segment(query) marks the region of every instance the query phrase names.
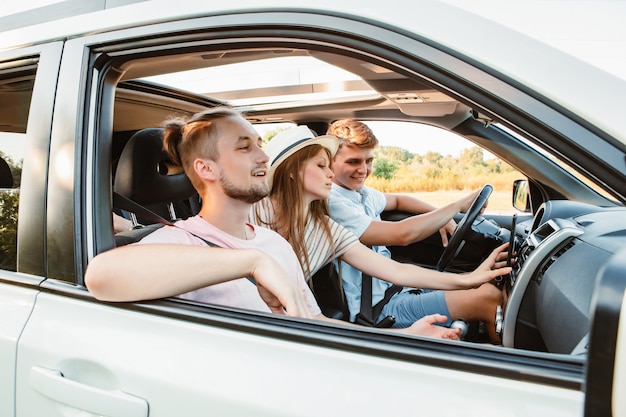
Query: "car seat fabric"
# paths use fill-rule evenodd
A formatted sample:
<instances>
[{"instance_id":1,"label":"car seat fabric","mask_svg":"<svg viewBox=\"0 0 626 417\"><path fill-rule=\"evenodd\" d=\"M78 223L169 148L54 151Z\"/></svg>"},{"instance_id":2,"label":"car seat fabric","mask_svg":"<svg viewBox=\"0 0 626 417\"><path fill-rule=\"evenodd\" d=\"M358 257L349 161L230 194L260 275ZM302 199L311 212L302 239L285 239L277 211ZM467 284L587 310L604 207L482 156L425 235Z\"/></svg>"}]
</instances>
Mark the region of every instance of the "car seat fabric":
<instances>
[{"instance_id":1,"label":"car seat fabric","mask_svg":"<svg viewBox=\"0 0 626 417\"><path fill-rule=\"evenodd\" d=\"M124 197L132 202L131 207L139 205L143 209L136 212L132 211L133 228L115 235L116 247L139 241L144 237L163 225L154 221L153 217L145 217L145 209L163 218L173 221L196 214L199 210L199 201L197 193L184 172L171 170L172 164L163 148L162 140L163 130L159 128L148 128L136 132L128 141L122 151L116 167L113 187L115 194ZM118 213L131 210L125 204L119 205L120 198L114 196L114 211Z\"/></svg>"},{"instance_id":2,"label":"car seat fabric","mask_svg":"<svg viewBox=\"0 0 626 417\"><path fill-rule=\"evenodd\" d=\"M13 176L9 166L7 162L2 158L0 158L0 188L13 188Z\"/></svg>"},{"instance_id":3,"label":"car seat fabric","mask_svg":"<svg viewBox=\"0 0 626 417\"><path fill-rule=\"evenodd\" d=\"M123 149L117 168L114 187L115 191L143 205L148 205L183 200L189 198L195 194L195 190L184 172L173 173L167 172L171 162L163 148L162 141L163 130L158 128L147 128L139 131L133 135Z\"/></svg>"}]
</instances>

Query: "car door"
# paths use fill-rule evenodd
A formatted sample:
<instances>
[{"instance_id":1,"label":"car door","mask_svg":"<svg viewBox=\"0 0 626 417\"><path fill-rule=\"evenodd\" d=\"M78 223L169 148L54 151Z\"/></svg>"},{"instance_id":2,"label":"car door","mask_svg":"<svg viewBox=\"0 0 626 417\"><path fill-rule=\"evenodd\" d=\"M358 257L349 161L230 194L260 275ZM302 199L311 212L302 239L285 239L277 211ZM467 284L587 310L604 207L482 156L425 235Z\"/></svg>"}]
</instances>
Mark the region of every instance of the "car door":
<instances>
[{"instance_id":1,"label":"car door","mask_svg":"<svg viewBox=\"0 0 626 417\"><path fill-rule=\"evenodd\" d=\"M18 342L35 302L38 292L38 285L43 279L43 250L41 232L44 201L44 188L47 147L49 142L49 131L58 65L61 53L61 44L57 43L0 51L0 318L0 414L9 416L15 414L16 374L16 362L18 355Z\"/></svg>"}]
</instances>

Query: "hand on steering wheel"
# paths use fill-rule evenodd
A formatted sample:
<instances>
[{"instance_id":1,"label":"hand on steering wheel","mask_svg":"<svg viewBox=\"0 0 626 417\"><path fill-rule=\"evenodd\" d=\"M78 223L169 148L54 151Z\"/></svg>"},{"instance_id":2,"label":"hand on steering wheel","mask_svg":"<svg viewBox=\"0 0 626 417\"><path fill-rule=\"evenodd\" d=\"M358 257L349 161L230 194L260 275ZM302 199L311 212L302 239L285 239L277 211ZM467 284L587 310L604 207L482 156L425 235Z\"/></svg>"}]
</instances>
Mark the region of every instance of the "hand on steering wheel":
<instances>
[{"instance_id":1,"label":"hand on steering wheel","mask_svg":"<svg viewBox=\"0 0 626 417\"><path fill-rule=\"evenodd\" d=\"M436 266L436 270L441 272L445 270L451 262L458 254L462 248L465 242L465 238L475 220L478 216L493 190L493 186L486 184L480 191L467 211L459 223L454 233L450 239L447 246L444 250Z\"/></svg>"}]
</instances>

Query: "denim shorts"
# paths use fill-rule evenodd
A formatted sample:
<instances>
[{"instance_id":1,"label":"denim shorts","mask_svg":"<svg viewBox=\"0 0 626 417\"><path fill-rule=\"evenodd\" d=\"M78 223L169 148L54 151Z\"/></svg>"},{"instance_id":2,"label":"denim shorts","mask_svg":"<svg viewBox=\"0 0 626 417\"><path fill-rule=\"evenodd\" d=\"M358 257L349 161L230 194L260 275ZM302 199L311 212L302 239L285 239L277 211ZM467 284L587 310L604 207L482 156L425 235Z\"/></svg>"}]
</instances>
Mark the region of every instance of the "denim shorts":
<instances>
[{"instance_id":1,"label":"denim shorts","mask_svg":"<svg viewBox=\"0 0 626 417\"><path fill-rule=\"evenodd\" d=\"M414 322L427 315L436 314L440 314L444 315L449 319L439 325L448 326L451 324L451 320L444 296L444 291L438 290L422 290L417 292L403 291L393 296L383 308L379 320L386 316L391 315L395 317L396 321L392 327L397 328L405 328L411 326Z\"/></svg>"}]
</instances>

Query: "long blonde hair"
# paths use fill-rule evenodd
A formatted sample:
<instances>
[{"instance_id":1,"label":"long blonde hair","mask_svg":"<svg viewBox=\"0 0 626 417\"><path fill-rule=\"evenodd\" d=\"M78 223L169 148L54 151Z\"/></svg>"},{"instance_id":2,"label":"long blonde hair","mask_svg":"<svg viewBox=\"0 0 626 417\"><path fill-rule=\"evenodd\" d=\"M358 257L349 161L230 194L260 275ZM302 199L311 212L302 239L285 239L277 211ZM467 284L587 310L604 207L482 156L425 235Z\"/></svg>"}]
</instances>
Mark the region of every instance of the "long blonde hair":
<instances>
[{"instance_id":1,"label":"long blonde hair","mask_svg":"<svg viewBox=\"0 0 626 417\"><path fill-rule=\"evenodd\" d=\"M272 204L274 215L271 221L263 221L257 211L256 218L258 223L274 230L283 236L291 245L297 254L306 277L311 277L310 263L305 238L305 229L308 221L312 221L317 225L321 225L330 245L334 249L334 243L328 221L329 210L327 200L316 200L310 203L308 210L308 215L303 204L304 194L304 186L300 178L305 162L317 155L322 148L326 151L330 162L332 159L331 151L319 144L313 144L297 151L277 167L274 174L270 198L270 202L279 202L279 204Z\"/></svg>"}]
</instances>

